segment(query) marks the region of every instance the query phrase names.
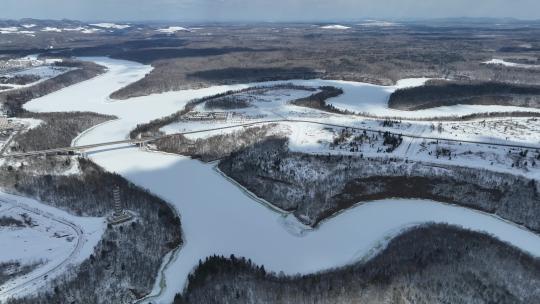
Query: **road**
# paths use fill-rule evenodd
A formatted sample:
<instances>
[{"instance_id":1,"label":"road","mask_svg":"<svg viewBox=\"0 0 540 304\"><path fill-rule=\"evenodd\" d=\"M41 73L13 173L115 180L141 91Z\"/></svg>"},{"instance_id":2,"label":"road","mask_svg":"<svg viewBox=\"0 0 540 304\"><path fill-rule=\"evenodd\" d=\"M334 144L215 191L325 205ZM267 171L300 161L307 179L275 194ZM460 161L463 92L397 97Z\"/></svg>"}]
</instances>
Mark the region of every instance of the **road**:
<instances>
[{"instance_id":1,"label":"road","mask_svg":"<svg viewBox=\"0 0 540 304\"><path fill-rule=\"evenodd\" d=\"M17 135L19 132L19 130L17 130L12 133L14 134L11 134L7 141L5 141L1 149L0 150L0 155L2 155L6 152L5 151L10 145L12 141Z\"/></svg>"},{"instance_id":2,"label":"road","mask_svg":"<svg viewBox=\"0 0 540 304\"><path fill-rule=\"evenodd\" d=\"M105 142L88 145L58 148L44 150L16 153L4 155L0 155L0 158L9 158L26 157L40 155L45 155L58 153L75 152L80 152L100 147L128 144L137 145L135 144L147 143L174 136L202 133L213 131L267 124L272 123L306 123L320 125L328 127L346 128L363 131L374 132L378 132L379 130L359 127L354 127L347 125L334 124L314 121L293 119L282 119L276 120L261 121L207 129L177 133L140 139L129 139L117 141ZM540 149L540 145L531 145L507 143L497 143L481 141L464 140L440 137L434 137L405 133L389 132L390 134L399 135L405 138L452 142L459 143L475 144L525 149L529 149L533 150Z\"/></svg>"},{"instance_id":3,"label":"road","mask_svg":"<svg viewBox=\"0 0 540 304\"><path fill-rule=\"evenodd\" d=\"M52 278L51 274L60 270L71 263L72 260L78 256L85 242L83 230L80 227L73 223L57 216L49 212L45 212L36 208L32 208L13 200L8 200L0 197L0 201L7 203L13 206L24 210L29 213L34 213L67 226L71 228L77 235L75 247L66 259L46 272L32 277L32 272L22 277L27 279L21 283L0 290L0 299L6 299L25 291L25 289L34 287L38 282L41 283L48 278ZM15 280L19 280L23 278L18 278ZM8 284L5 284L0 287L3 287Z\"/></svg>"}]
</instances>

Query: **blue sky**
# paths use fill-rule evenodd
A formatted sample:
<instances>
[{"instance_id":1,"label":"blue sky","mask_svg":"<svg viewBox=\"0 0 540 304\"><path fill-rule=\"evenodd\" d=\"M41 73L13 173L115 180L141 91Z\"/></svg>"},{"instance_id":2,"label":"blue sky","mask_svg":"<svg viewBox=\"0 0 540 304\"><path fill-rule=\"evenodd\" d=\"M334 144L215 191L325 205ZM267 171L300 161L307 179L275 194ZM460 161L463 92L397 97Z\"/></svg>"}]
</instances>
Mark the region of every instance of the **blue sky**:
<instances>
[{"instance_id":1,"label":"blue sky","mask_svg":"<svg viewBox=\"0 0 540 304\"><path fill-rule=\"evenodd\" d=\"M540 19L540 0L1 0L0 19L16 19L25 17L59 19L63 18L83 20L140 21L148 20L195 21L322 21L359 20L368 18L387 19L422 19L452 17L508 17L522 19Z\"/></svg>"}]
</instances>

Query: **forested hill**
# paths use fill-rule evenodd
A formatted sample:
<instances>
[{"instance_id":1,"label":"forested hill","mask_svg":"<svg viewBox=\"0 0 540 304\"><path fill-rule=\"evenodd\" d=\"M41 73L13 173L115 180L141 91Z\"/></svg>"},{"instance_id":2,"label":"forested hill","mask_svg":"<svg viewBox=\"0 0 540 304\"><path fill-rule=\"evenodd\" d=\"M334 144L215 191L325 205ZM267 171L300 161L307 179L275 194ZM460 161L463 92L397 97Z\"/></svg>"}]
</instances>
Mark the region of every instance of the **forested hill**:
<instances>
[{"instance_id":1,"label":"forested hill","mask_svg":"<svg viewBox=\"0 0 540 304\"><path fill-rule=\"evenodd\" d=\"M443 106L450 106L460 104L475 105L489 105L516 106L536 108L540 108L540 86L516 85L516 84L493 82L460 82L454 81L432 80L427 83L423 86L418 87L401 89L396 91L390 96L389 103L390 108L402 110L418 110Z\"/></svg>"},{"instance_id":2,"label":"forested hill","mask_svg":"<svg viewBox=\"0 0 540 304\"><path fill-rule=\"evenodd\" d=\"M174 303L300 303L453 303L540 303L540 293L537 287L540 282L540 261L525 254L489 236L446 225L429 225L410 230L392 240L385 250L371 260L325 273L302 276L288 277L267 272L264 267L255 265L249 260L236 257L214 257L206 259L189 278L189 285L183 296L177 295Z\"/></svg>"}]
</instances>

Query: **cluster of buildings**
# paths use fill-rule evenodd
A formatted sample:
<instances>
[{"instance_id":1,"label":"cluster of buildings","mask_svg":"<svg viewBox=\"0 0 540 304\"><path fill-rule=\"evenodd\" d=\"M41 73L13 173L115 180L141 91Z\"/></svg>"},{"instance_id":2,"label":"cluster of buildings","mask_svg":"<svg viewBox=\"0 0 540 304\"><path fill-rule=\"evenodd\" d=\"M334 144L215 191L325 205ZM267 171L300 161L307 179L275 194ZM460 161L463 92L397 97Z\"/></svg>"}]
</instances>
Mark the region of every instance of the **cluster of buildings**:
<instances>
[{"instance_id":1,"label":"cluster of buildings","mask_svg":"<svg viewBox=\"0 0 540 304\"><path fill-rule=\"evenodd\" d=\"M259 119L265 116L261 114L253 115L246 115L242 113L230 112L190 112L183 116L181 120L186 121L211 121L234 122L242 122L250 120Z\"/></svg>"},{"instance_id":2,"label":"cluster of buildings","mask_svg":"<svg viewBox=\"0 0 540 304\"><path fill-rule=\"evenodd\" d=\"M230 119L235 114L232 112L190 112L188 113L182 117L182 120L191 121L226 121Z\"/></svg>"}]
</instances>

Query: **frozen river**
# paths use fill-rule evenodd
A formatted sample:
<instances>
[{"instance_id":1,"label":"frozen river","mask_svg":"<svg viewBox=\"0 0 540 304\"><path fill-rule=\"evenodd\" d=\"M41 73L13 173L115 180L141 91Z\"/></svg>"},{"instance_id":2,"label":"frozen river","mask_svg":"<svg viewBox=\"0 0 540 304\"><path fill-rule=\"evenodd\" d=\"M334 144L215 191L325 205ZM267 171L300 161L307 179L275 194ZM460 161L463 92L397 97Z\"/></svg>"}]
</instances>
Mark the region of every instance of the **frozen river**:
<instances>
[{"instance_id":1,"label":"frozen river","mask_svg":"<svg viewBox=\"0 0 540 304\"><path fill-rule=\"evenodd\" d=\"M540 256L540 237L528 231L495 217L464 208L424 200L387 200L363 204L349 210L323 223L318 229L309 231L301 235L297 233L301 225L294 219L265 206L254 200L239 188L215 171L212 165L170 154L148 152L129 146L120 146L95 151L89 155L95 162L110 171L117 172L136 184L167 200L181 216L185 244L167 263L152 293L147 300L153 303L171 303L175 293L181 292L185 285L187 277L201 259L214 254L244 256L272 271L282 271L287 274L309 273L349 264L365 257L405 228L429 222L450 223L491 234L537 256ZM150 71L151 67L131 62L104 58L90 58L95 62L108 67L109 71L103 75L32 101L25 108L32 111L90 111L115 115L120 119L103 124L84 133L74 144L80 145L124 139L135 125L170 114L180 109L191 99L234 89L243 88L248 85L218 86L206 89L181 91L134 98L124 101L109 101L107 96L112 92L142 77ZM371 101L371 107L382 107L391 89L379 86L380 92L385 91L387 95L381 95ZM354 94L361 97L361 84L355 84ZM373 86L364 86L371 93Z\"/></svg>"}]
</instances>

